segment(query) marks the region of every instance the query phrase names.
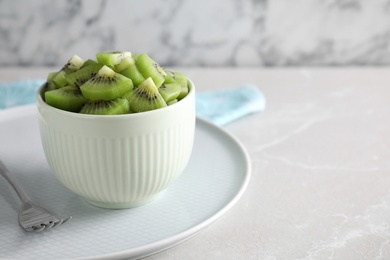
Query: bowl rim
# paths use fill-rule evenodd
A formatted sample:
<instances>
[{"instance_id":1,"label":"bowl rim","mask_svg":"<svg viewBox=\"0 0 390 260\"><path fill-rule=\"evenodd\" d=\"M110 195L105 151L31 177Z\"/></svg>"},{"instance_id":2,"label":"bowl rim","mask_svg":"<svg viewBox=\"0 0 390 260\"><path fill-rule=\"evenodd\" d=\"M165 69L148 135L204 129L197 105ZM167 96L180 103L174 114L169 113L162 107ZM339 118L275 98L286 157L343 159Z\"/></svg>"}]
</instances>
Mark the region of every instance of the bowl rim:
<instances>
[{"instance_id":1,"label":"bowl rim","mask_svg":"<svg viewBox=\"0 0 390 260\"><path fill-rule=\"evenodd\" d=\"M174 109L180 109L179 107L183 105L188 102L182 102L190 100L193 97L195 100L195 86L193 82L190 78L186 78L189 82L189 92L184 98L177 102L169 106L153 110L135 113L122 114L116 115L104 115L84 114L63 110L49 105L42 99L43 89L46 84L46 82L41 85L38 89L36 93L36 106L41 107L46 110L56 113L69 116L74 118L91 119L95 119L102 118L106 119L111 118L134 118L143 117L146 115L152 115L162 113L166 113L163 111L167 111Z\"/></svg>"}]
</instances>

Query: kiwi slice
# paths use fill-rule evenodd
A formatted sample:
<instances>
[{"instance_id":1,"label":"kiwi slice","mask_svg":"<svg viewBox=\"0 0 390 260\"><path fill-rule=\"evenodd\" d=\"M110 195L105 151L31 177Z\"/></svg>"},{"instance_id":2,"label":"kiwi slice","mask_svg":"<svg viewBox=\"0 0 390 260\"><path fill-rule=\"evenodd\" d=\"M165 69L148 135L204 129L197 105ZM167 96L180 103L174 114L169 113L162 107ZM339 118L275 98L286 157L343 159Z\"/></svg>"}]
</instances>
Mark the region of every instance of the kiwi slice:
<instances>
[{"instance_id":1,"label":"kiwi slice","mask_svg":"<svg viewBox=\"0 0 390 260\"><path fill-rule=\"evenodd\" d=\"M78 112L86 101L81 92L79 88L72 86L66 86L61 88L53 90L47 91L44 95L46 103L54 107L64 110L74 112Z\"/></svg>"},{"instance_id":2,"label":"kiwi slice","mask_svg":"<svg viewBox=\"0 0 390 260\"><path fill-rule=\"evenodd\" d=\"M126 57L122 59L120 63L114 66L114 70L117 72L120 72L127 68L129 66L133 59L132 57Z\"/></svg>"},{"instance_id":3,"label":"kiwi slice","mask_svg":"<svg viewBox=\"0 0 390 260\"><path fill-rule=\"evenodd\" d=\"M130 110L134 112L142 112L161 108L168 106L159 92L151 77L148 77L146 80L129 92L124 96L129 101L130 105Z\"/></svg>"},{"instance_id":4,"label":"kiwi slice","mask_svg":"<svg viewBox=\"0 0 390 260\"><path fill-rule=\"evenodd\" d=\"M174 72L173 72L169 70L165 70L166 74L165 81L164 79L164 84L176 83L174 82L176 82L175 77L175 76Z\"/></svg>"},{"instance_id":5,"label":"kiwi slice","mask_svg":"<svg viewBox=\"0 0 390 260\"><path fill-rule=\"evenodd\" d=\"M129 58L125 58L117 67L120 71L119 73L131 79L132 80L134 85L137 86L142 83L145 79L145 78L139 71L136 65L135 64L135 60L131 57L127 57Z\"/></svg>"},{"instance_id":6,"label":"kiwi slice","mask_svg":"<svg viewBox=\"0 0 390 260\"><path fill-rule=\"evenodd\" d=\"M80 113L85 114L106 115L110 115L125 114L130 112L129 103L127 99L123 98L118 98L116 99L107 101L103 100L90 101L84 104L80 111Z\"/></svg>"},{"instance_id":7,"label":"kiwi slice","mask_svg":"<svg viewBox=\"0 0 390 260\"><path fill-rule=\"evenodd\" d=\"M177 98L180 100L185 97L188 93L189 90L188 85L189 83L186 75L180 72L174 72L174 74L176 82L180 83L181 87L181 92Z\"/></svg>"},{"instance_id":8,"label":"kiwi slice","mask_svg":"<svg viewBox=\"0 0 390 260\"><path fill-rule=\"evenodd\" d=\"M65 81L66 79L67 84L74 86L79 87L85 83L87 81L93 77L97 75L98 71L104 66L95 62L95 64L89 65L78 70L65 76Z\"/></svg>"},{"instance_id":9,"label":"kiwi slice","mask_svg":"<svg viewBox=\"0 0 390 260\"><path fill-rule=\"evenodd\" d=\"M186 86L187 84L187 77L184 73L178 72L173 72L175 81L181 84Z\"/></svg>"},{"instance_id":10,"label":"kiwi slice","mask_svg":"<svg viewBox=\"0 0 390 260\"><path fill-rule=\"evenodd\" d=\"M174 100L180 95L181 91L181 84L180 84L176 82L174 83L165 84L161 85L158 89L159 92L165 101L166 103L170 102Z\"/></svg>"},{"instance_id":11,"label":"kiwi slice","mask_svg":"<svg viewBox=\"0 0 390 260\"><path fill-rule=\"evenodd\" d=\"M44 90L45 91L47 91L57 89L57 86L54 84L53 79L53 77L59 72L50 72L47 77L47 79L45 83Z\"/></svg>"},{"instance_id":12,"label":"kiwi slice","mask_svg":"<svg viewBox=\"0 0 390 260\"><path fill-rule=\"evenodd\" d=\"M98 63L100 63L110 67L113 67L121 62L123 59L127 57L131 57L131 53L130 52L118 51L106 51L98 53L97 52L96 56Z\"/></svg>"},{"instance_id":13,"label":"kiwi slice","mask_svg":"<svg viewBox=\"0 0 390 260\"><path fill-rule=\"evenodd\" d=\"M65 79L66 75L66 72L63 70L58 71L58 72L51 76L51 80L55 85L57 88L61 88L68 84L67 83Z\"/></svg>"},{"instance_id":14,"label":"kiwi slice","mask_svg":"<svg viewBox=\"0 0 390 260\"><path fill-rule=\"evenodd\" d=\"M151 77L157 87L161 86L165 79L166 73L162 67L145 53L143 53L138 56L135 63L140 73L146 78Z\"/></svg>"},{"instance_id":15,"label":"kiwi slice","mask_svg":"<svg viewBox=\"0 0 390 260\"><path fill-rule=\"evenodd\" d=\"M187 96L189 91L188 84L190 83L185 84L187 85L182 85L181 87L181 91L178 97L177 96L178 100L180 100Z\"/></svg>"},{"instance_id":16,"label":"kiwi slice","mask_svg":"<svg viewBox=\"0 0 390 260\"><path fill-rule=\"evenodd\" d=\"M73 55L71 59L70 58L66 64L65 64L61 70L65 72L66 73L70 73L75 71L79 69L84 64L84 60L77 55Z\"/></svg>"},{"instance_id":17,"label":"kiwi slice","mask_svg":"<svg viewBox=\"0 0 390 260\"><path fill-rule=\"evenodd\" d=\"M47 81L46 83L45 81L44 88L44 92L57 89L57 88L53 82Z\"/></svg>"},{"instance_id":18,"label":"kiwi slice","mask_svg":"<svg viewBox=\"0 0 390 260\"><path fill-rule=\"evenodd\" d=\"M46 93L47 91L56 90L57 88L54 84L54 83L47 81L44 84L43 89L43 93ZM45 100L44 94L43 96L43 100Z\"/></svg>"},{"instance_id":19,"label":"kiwi slice","mask_svg":"<svg viewBox=\"0 0 390 260\"><path fill-rule=\"evenodd\" d=\"M132 81L128 78L114 71L107 66L103 66L94 77L93 77L80 86L81 91L86 98L92 100L112 100L122 96L127 92L134 88Z\"/></svg>"},{"instance_id":20,"label":"kiwi slice","mask_svg":"<svg viewBox=\"0 0 390 260\"><path fill-rule=\"evenodd\" d=\"M98 64L95 60L89 59L87 60L86 60L80 68L80 69L90 65L94 65Z\"/></svg>"}]
</instances>

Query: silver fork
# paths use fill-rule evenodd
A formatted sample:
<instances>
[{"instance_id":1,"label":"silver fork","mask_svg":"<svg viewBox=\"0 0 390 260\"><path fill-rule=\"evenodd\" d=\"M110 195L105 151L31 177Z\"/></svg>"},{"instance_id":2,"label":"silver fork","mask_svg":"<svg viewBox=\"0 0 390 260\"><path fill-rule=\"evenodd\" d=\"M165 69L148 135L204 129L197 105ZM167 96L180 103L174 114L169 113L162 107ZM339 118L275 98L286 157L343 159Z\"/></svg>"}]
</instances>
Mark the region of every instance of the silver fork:
<instances>
[{"instance_id":1,"label":"silver fork","mask_svg":"<svg viewBox=\"0 0 390 260\"><path fill-rule=\"evenodd\" d=\"M16 180L12 177L5 165L0 161L0 173L12 186L18 195L22 203L21 207L19 211L18 216L19 223L23 230L30 232L38 232L49 229L53 227L58 226L66 222L71 219L71 216L65 219L60 219L46 209L32 202L30 198L21 189L17 184Z\"/></svg>"}]
</instances>

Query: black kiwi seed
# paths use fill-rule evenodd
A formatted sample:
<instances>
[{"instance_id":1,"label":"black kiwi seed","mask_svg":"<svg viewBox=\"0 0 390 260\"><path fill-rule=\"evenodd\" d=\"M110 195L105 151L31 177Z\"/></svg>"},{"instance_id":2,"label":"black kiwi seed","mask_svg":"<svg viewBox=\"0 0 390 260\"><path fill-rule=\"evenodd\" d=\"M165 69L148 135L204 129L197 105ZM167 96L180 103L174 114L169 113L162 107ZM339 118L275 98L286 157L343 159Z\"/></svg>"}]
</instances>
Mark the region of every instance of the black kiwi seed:
<instances>
[{"instance_id":1,"label":"black kiwi seed","mask_svg":"<svg viewBox=\"0 0 390 260\"><path fill-rule=\"evenodd\" d=\"M84 97L82 96L81 92L78 88L73 86L68 85L61 88L50 91L45 92L45 100L49 105L65 110L74 112L78 112L86 101Z\"/></svg>"},{"instance_id":2,"label":"black kiwi seed","mask_svg":"<svg viewBox=\"0 0 390 260\"><path fill-rule=\"evenodd\" d=\"M79 87L87 81L89 79L76 79L76 81L74 83L75 86L78 87Z\"/></svg>"},{"instance_id":3,"label":"black kiwi seed","mask_svg":"<svg viewBox=\"0 0 390 260\"><path fill-rule=\"evenodd\" d=\"M117 81L117 80L116 76L111 77L101 76L93 76L91 80L95 82L101 82L112 83Z\"/></svg>"},{"instance_id":4,"label":"black kiwi seed","mask_svg":"<svg viewBox=\"0 0 390 260\"><path fill-rule=\"evenodd\" d=\"M116 99L107 101L101 100L91 101L86 103L81 110L80 113L89 114L99 114L103 115L112 114L121 114L128 113L129 111L129 104L127 100L122 98L118 98Z\"/></svg>"},{"instance_id":5,"label":"black kiwi seed","mask_svg":"<svg viewBox=\"0 0 390 260\"><path fill-rule=\"evenodd\" d=\"M167 76L165 75L164 75L160 69L162 69L161 65L160 67L156 62L153 62L152 64L156 69L159 74L165 78Z\"/></svg>"},{"instance_id":6,"label":"black kiwi seed","mask_svg":"<svg viewBox=\"0 0 390 260\"><path fill-rule=\"evenodd\" d=\"M133 88L132 81L128 78L122 75L117 73L107 66L104 66L100 68L95 77L93 77L81 86L80 87L83 94L87 99L92 100L104 100L106 101L115 99L122 96Z\"/></svg>"},{"instance_id":7,"label":"black kiwi seed","mask_svg":"<svg viewBox=\"0 0 390 260\"><path fill-rule=\"evenodd\" d=\"M143 82L127 94L125 98L129 100L130 106L130 110L135 113L140 112L161 108L167 106L165 102L158 91L156 86L151 77L149 77Z\"/></svg>"},{"instance_id":8,"label":"black kiwi seed","mask_svg":"<svg viewBox=\"0 0 390 260\"><path fill-rule=\"evenodd\" d=\"M69 63L71 62L69 62L65 64L62 69L63 70L67 69L71 64Z\"/></svg>"}]
</instances>

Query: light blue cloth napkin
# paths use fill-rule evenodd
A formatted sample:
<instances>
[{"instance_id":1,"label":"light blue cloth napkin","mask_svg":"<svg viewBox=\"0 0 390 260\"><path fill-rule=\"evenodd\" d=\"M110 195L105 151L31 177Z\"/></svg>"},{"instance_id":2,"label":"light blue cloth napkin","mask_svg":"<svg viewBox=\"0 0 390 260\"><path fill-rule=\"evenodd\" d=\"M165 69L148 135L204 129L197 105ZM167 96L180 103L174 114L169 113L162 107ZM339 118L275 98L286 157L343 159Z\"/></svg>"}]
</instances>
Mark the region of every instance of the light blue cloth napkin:
<instances>
[{"instance_id":1,"label":"light blue cloth napkin","mask_svg":"<svg viewBox=\"0 0 390 260\"><path fill-rule=\"evenodd\" d=\"M198 92L196 96L196 112L197 116L212 122L215 124L220 126L225 125L235 120L252 113L263 111L266 105L266 100L263 94L256 86L250 85L245 85L238 88L215 91L203 92Z\"/></svg>"},{"instance_id":2,"label":"light blue cloth napkin","mask_svg":"<svg viewBox=\"0 0 390 260\"><path fill-rule=\"evenodd\" d=\"M212 122L220 126L225 125L237 119L252 113L263 111L266 105L266 100L263 94L256 86L249 85L245 85L234 89L229 89L216 91L202 92L197 92L196 97L196 112L197 116ZM22 80L3 83L0 83L0 109L8 108L35 103L35 96L38 89L44 82L44 80Z\"/></svg>"},{"instance_id":3,"label":"light blue cloth napkin","mask_svg":"<svg viewBox=\"0 0 390 260\"><path fill-rule=\"evenodd\" d=\"M0 109L10 108L12 107L26 105L35 103L36 93L38 89L46 80L22 80L20 81L15 81L3 83L0 83Z\"/></svg>"}]
</instances>

